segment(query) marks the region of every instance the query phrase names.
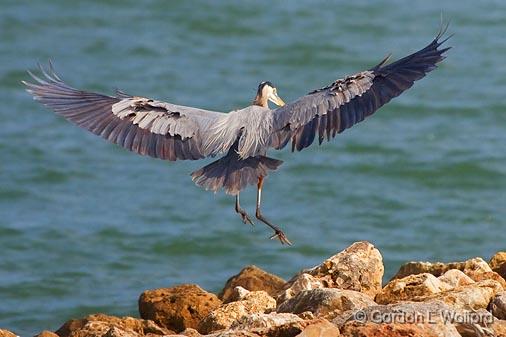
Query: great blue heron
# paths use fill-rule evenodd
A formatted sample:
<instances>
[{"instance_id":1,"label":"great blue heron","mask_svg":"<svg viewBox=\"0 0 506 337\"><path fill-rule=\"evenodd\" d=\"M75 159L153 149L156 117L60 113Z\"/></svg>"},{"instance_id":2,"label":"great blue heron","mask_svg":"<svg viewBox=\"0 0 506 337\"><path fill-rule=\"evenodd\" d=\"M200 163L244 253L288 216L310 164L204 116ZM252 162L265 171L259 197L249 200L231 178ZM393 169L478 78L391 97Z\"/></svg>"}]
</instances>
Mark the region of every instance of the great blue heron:
<instances>
[{"instance_id":1,"label":"great blue heron","mask_svg":"<svg viewBox=\"0 0 506 337\"><path fill-rule=\"evenodd\" d=\"M34 98L70 121L125 148L140 154L171 161L182 160L196 160L211 156L226 155L191 174L194 182L207 190L217 191L222 188L229 194L235 195L235 209L244 223L253 224L251 218L239 204L239 193L248 185L257 185L256 218L271 227L275 233L271 238L278 238L282 244L291 244L281 229L266 219L261 212L261 194L265 177L281 165L283 161L267 157L266 153L269 148L282 149L291 141L293 151L299 151L311 145L317 136L320 144L357 123L406 90L436 67L437 63L444 59L443 53L451 48L438 49L448 38L441 40L446 29L441 29L433 41L424 48L387 66L388 57L370 69L335 81L326 87L315 90L286 105L278 95L275 85L267 81L260 83L253 104L243 109L224 113L177 105L143 97L131 96L117 90L115 97L74 89L62 81L55 73L51 64L48 72L40 67L44 80L29 72L37 84L22 81ZM274 109L269 109L268 100L281 107Z\"/></svg>"}]
</instances>

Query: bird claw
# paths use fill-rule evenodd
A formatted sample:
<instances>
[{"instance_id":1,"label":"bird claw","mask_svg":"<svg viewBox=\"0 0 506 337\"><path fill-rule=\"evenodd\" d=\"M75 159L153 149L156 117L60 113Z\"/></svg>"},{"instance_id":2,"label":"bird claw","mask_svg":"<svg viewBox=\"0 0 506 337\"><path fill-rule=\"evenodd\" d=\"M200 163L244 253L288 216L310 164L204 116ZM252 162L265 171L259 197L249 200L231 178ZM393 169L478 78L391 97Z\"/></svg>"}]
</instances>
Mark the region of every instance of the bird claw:
<instances>
[{"instance_id":1,"label":"bird claw","mask_svg":"<svg viewBox=\"0 0 506 337\"><path fill-rule=\"evenodd\" d=\"M283 245L286 244L290 246L293 244L288 240L288 239L284 233L283 231L279 230L275 230L275 234L270 237L271 240L277 238Z\"/></svg>"},{"instance_id":2,"label":"bird claw","mask_svg":"<svg viewBox=\"0 0 506 337\"><path fill-rule=\"evenodd\" d=\"M248 214L244 211L240 212L238 212L244 224L251 224L249 225L254 226L254 224Z\"/></svg>"}]
</instances>

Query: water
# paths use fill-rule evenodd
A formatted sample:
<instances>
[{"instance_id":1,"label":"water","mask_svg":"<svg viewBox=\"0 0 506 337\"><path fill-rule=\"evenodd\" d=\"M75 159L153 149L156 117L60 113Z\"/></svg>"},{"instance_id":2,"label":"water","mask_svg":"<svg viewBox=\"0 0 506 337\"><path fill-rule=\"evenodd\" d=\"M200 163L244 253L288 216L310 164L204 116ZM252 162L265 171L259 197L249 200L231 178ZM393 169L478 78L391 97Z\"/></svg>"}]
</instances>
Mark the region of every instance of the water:
<instances>
[{"instance_id":1,"label":"water","mask_svg":"<svg viewBox=\"0 0 506 337\"><path fill-rule=\"evenodd\" d=\"M2 0L0 22L0 326L27 336L43 329L56 329L67 319L101 311L116 315L137 315L136 298L146 289L194 281L210 291L219 291L228 277L251 263L287 278L302 268L314 265L357 240L370 240L383 252L387 279L406 260L460 260L476 256L487 257L505 247L506 123L504 96L506 84L506 2L497 1L474 2L416 1L407 6L400 0L371 5L368 1L276 3L261 1L239 4L235 2L96 1L79 4L63 1L34 2ZM287 248L267 239L271 232L260 223L253 229L241 223L233 209L233 197L203 192L192 184L188 174L203 163L191 162L170 163L138 156L110 144L67 123L31 100L18 82L27 78L24 70L52 58L63 78L76 87L108 92L117 87L134 94L164 99L176 103L226 111L249 104L260 80L271 80L287 102L338 77L371 67L390 51L396 58L423 47L436 34L441 10L452 20L450 31L456 33L450 44L454 46L445 64L374 116L320 147L314 146L299 153L271 152L271 156L286 160L280 172L269 177L265 186L264 213L283 227L295 246ZM254 189L243 194L243 205L253 213Z\"/></svg>"}]
</instances>

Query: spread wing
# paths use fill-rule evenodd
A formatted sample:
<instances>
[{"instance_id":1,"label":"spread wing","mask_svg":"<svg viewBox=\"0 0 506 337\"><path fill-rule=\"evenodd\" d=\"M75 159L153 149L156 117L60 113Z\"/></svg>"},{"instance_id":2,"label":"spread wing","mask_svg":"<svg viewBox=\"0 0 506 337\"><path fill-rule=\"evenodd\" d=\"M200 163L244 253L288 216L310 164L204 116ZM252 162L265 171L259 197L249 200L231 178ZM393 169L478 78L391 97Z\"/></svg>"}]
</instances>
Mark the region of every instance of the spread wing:
<instances>
[{"instance_id":1,"label":"spread wing","mask_svg":"<svg viewBox=\"0 0 506 337\"><path fill-rule=\"evenodd\" d=\"M203 142L209 125L224 115L223 113L176 105L147 98L130 96L118 91L115 97L74 89L62 81L54 72L51 63L48 73L40 66L44 80L30 73L36 83L23 82L27 87L27 91L33 95L34 99L40 102L68 120L102 137L127 149L140 154L173 161L178 160L193 160L205 158L213 149L203 150Z\"/></svg>"},{"instance_id":2,"label":"spread wing","mask_svg":"<svg viewBox=\"0 0 506 337\"><path fill-rule=\"evenodd\" d=\"M446 30L447 25L429 45L419 51L390 64L386 65L388 57L376 66L370 69L345 78L337 80L328 86L314 91L288 104L273 111L273 133L271 137L271 146L277 149L282 149L291 139L292 145L292 151L296 149L299 151L311 145L317 134L320 145L325 138L329 140L339 133L363 120L372 114L389 101L411 87L418 80L422 78L429 72L436 68L436 64L445 58L444 54L449 48L439 48L449 37L440 41Z\"/></svg>"}]
</instances>

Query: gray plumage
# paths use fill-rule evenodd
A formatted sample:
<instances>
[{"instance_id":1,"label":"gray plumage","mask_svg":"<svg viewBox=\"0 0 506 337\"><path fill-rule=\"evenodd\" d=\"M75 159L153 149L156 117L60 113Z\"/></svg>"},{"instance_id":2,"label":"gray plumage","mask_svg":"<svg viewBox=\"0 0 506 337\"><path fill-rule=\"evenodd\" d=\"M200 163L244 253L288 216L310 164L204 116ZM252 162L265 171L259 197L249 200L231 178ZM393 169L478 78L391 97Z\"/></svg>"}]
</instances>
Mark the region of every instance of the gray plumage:
<instances>
[{"instance_id":1,"label":"gray plumage","mask_svg":"<svg viewBox=\"0 0 506 337\"><path fill-rule=\"evenodd\" d=\"M371 69L337 80L324 88L315 90L293 102L275 109L268 108L266 97L259 97L264 87L273 87L270 82L261 82L254 104L243 109L225 113L177 105L143 97L134 97L118 91L115 97L74 89L61 80L55 73L51 64L48 72L41 67L42 79L30 73L36 83L23 82L35 99L70 121L108 140L136 153L166 160L196 160L211 156L225 155L220 159L192 173L192 178L199 186L214 191L223 188L227 193L236 195L248 185L258 183L260 190L263 179L271 170L276 170L283 162L265 156L268 148L281 149L291 142L293 150L299 151L311 145L317 136L320 144L371 115L382 106L412 86L415 81L420 79L436 67L437 63L444 59L443 53L450 48L439 48L446 40L440 41L444 31L443 29L431 43L419 51L388 65L387 58ZM275 88L271 88L280 101Z\"/></svg>"}]
</instances>

